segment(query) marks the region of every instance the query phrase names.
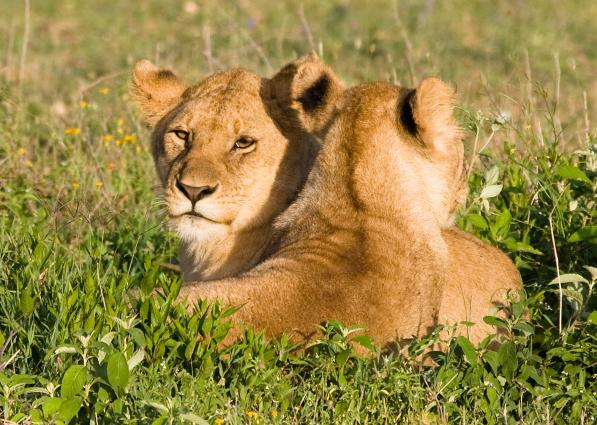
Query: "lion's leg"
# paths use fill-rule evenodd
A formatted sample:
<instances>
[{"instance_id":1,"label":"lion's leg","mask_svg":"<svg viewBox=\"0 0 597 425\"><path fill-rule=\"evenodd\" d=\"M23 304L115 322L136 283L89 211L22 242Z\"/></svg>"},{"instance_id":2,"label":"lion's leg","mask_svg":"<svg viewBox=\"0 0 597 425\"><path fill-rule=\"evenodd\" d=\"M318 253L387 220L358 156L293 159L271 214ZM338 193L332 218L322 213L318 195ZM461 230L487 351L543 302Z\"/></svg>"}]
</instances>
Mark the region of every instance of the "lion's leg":
<instances>
[{"instance_id":1,"label":"lion's leg","mask_svg":"<svg viewBox=\"0 0 597 425\"><path fill-rule=\"evenodd\" d=\"M177 298L177 302L187 302L190 312L198 300L218 301L222 304L228 306L242 306L233 316L234 327L227 339L229 341L239 335L241 324L252 325L256 328L264 330L268 335L275 335L284 332L298 331L300 334L307 335L315 331L315 325L324 320L329 312L323 311L315 302L321 295L317 285L312 284L313 280L294 275L290 276L282 273L267 270L260 273L253 273L239 277L203 282L194 282L184 285L181 289Z\"/></svg>"}]
</instances>

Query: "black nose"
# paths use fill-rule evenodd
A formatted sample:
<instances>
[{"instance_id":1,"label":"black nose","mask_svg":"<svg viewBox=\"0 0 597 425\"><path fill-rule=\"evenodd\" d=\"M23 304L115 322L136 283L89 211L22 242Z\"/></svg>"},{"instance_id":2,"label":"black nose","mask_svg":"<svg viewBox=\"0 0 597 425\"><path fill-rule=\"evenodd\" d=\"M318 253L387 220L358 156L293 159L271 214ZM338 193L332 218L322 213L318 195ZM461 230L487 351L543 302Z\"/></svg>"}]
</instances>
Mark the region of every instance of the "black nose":
<instances>
[{"instance_id":1,"label":"black nose","mask_svg":"<svg viewBox=\"0 0 597 425\"><path fill-rule=\"evenodd\" d=\"M187 185L183 183L177 179L176 186L192 203L193 205L200 200L210 195L215 192L217 186L193 186Z\"/></svg>"}]
</instances>

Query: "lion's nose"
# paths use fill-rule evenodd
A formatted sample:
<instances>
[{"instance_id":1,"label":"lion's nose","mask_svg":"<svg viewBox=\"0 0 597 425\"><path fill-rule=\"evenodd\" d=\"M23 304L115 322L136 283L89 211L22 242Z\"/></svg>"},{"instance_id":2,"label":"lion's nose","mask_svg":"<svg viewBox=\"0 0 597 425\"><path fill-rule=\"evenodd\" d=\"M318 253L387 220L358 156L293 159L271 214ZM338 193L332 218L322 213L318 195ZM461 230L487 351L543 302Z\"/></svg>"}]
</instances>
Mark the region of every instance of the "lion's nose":
<instances>
[{"instance_id":1,"label":"lion's nose","mask_svg":"<svg viewBox=\"0 0 597 425\"><path fill-rule=\"evenodd\" d=\"M193 205L200 200L214 193L218 186L193 186L182 183L181 181L177 179L176 185L179 190L190 200Z\"/></svg>"}]
</instances>

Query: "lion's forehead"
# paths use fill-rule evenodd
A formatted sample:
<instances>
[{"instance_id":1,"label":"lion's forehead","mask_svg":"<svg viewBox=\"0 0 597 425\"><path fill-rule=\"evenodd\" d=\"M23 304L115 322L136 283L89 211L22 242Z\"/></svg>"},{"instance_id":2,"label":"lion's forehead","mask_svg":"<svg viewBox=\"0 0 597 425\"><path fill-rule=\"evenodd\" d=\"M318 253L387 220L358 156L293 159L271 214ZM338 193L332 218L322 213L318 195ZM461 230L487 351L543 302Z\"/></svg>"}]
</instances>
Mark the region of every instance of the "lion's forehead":
<instances>
[{"instance_id":1,"label":"lion's forehead","mask_svg":"<svg viewBox=\"0 0 597 425\"><path fill-rule=\"evenodd\" d=\"M259 96L262 85L262 78L253 73L240 68L236 68L214 74L186 91L183 96L186 98L195 98L199 97L225 95L228 92L232 93L239 92L255 96Z\"/></svg>"}]
</instances>

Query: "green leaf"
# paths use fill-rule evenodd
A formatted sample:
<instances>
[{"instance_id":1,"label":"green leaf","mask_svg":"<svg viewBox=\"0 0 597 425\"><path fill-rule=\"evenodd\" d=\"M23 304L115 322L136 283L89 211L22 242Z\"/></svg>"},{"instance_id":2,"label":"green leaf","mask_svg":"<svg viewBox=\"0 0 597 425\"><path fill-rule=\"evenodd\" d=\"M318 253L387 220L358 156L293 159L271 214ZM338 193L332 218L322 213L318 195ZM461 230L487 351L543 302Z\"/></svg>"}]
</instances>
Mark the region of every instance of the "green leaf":
<instances>
[{"instance_id":1,"label":"green leaf","mask_svg":"<svg viewBox=\"0 0 597 425\"><path fill-rule=\"evenodd\" d=\"M345 349L338 353L335 358L336 364L340 365L338 366L343 366L346 362L349 356L351 350L349 349Z\"/></svg>"},{"instance_id":2,"label":"green leaf","mask_svg":"<svg viewBox=\"0 0 597 425\"><path fill-rule=\"evenodd\" d=\"M474 347L471 342L465 336L460 336L456 338L457 345L459 345L463 352L466 359L471 365L475 365L477 363L476 352Z\"/></svg>"},{"instance_id":3,"label":"green leaf","mask_svg":"<svg viewBox=\"0 0 597 425\"><path fill-rule=\"evenodd\" d=\"M204 419L192 413L185 413L185 414L178 415L180 419L191 422L191 423L201 425L209 425L209 422L208 422Z\"/></svg>"},{"instance_id":4,"label":"green leaf","mask_svg":"<svg viewBox=\"0 0 597 425\"><path fill-rule=\"evenodd\" d=\"M32 409L29 411L30 417L30 423L34 424L39 423L43 423L43 414L41 410L37 409Z\"/></svg>"},{"instance_id":5,"label":"green leaf","mask_svg":"<svg viewBox=\"0 0 597 425\"><path fill-rule=\"evenodd\" d=\"M62 380L61 393L61 397L64 399L68 399L76 395L80 394L82 389L86 382L88 374L86 367L82 365L71 365L67 370L64 375Z\"/></svg>"},{"instance_id":6,"label":"green leaf","mask_svg":"<svg viewBox=\"0 0 597 425\"><path fill-rule=\"evenodd\" d=\"M337 402L334 408L334 413L338 416L340 416L348 410L349 406L348 402L344 400L341 400Z\"/></svg>"},{"instance_id":7,"label":"green leaf","mask_svg":"<svg viewBox=\"0 0 597 425\"><path fill-rule=\"evenodd\" d=\"M21 412L19 412L10 418L9 424L17 423L17 424L22 422L22 420L26 418L28 419L27 415Z\"/></svg>"},{"instance_id":8,"label":"green leaf","mask_svg":"<svg viewBox=\"0 0 597 425\"><path fill-rule=\"evenodd\" d=\"M494 326L500 328L507 328L507 325L505 321L501 319L494 316L485 316L483 319L484 322L492 326Z\"/></svg>"},{"instance_id":9,"label":"green leaf","mask_svg":"<svg viewBox=\"0 0 597 425\"><path fill-rule=\"evenodd\" d=\"M163 404L158 402L152 401L148 401L144 403L165 414L169 413L168 412L168 408Z\"/></svg>"},{"instance_id":10,"label":"green leaf","mask_svg":"<svg viewBox=\"0 0 597 425\"><path fill-rule=\"evenodd\" d=\"M144 296L149 296L153 290L159 268L159 263L155 262L156 263L149 265L147 259L145 264L146 272L140 284L140 288L141 292Z\"/></svg>"},{"instance_id":11,"label":"green leaf","mask_svg":"<svg viewBox=\"0 0 597 425\"><path fill-rule=\"evenodd\" d=\"M193 338L187 345L185 349L184 355L186 360L190 360L192 356L197 344L197 340Z\"/></svg>"},{"instance_id":12,"label":"green leaf","mask_svg":"<svg viewBox=\"0 0 597 425\"><path fill-rule=\"evenodd\" d=\"M495 217L495 221L491 226L492 233L495 237L499 234L505 235L508 231L511 220L511 212L507 209L505 209Z\"/></svg>"},{"instance_id":13,"label":"green leaf","mask_svg":"<svg viewBox=\"0 0 597 425\"><path fill-rule=\"evenodd\" d=\"M45 418L48 419L54 415L58 410L63 401L62 399L53 397L52 397L45 399L42 405L42 410Z\"/></svg>"},{"instance_id":14,"label":"green leaf","mask_svg":"<svg viewBox=\"0 0 597 425\"><path fill-rule=\"evenodd\" d=\"M514 251L520 252L524 252L533 254L538 255L544 255L542 254L544 253L537 249L526 243L518 241L514 241L513 245L508 245L508 248Z\"/></svg>"},{"instance_id":15,"label":"green leaf","mask_svg":"<svg viewBox=\"0 0 597 425\"><path fill-rule=\"evenodd\" d=\"M474 226L480 229L487 229L488 226L486 220L479 214L475 213L471 213L466 216L466 220Z\"/></svg>"},{"instance_id":16,"label":"green leaf","mask_svg":"<svg viewBox=\"0 0 597 425\"><path fill-rule=\"evenodd\" d=\"M146 342L145 335L141 329L136 328L132 328L129 332L134 341L140 348L144 348L145 347L147 343Z\"/></svg>"},{"instance_id":17,"label":"green leaf","mask_svg":"<svg viewBox=\"0 0 597 425\"><path fill-rule=\"evenodd\" d=\"M567 179L576 180L580 180L590 184L593 182L589 179L583 171L576 167L571 165L561 165L554 170L554 174L558 175Z\"/></svg>"},{"instance_id":18,"label":"green leaf","mask_svg":"<svg viewBox=\"0 0 597 425\"><path fill-rule=\"evenodd\" d=\"M128 383L129 377L129 370L126 358L122 353L118 352L111 354L107 363L107 373L108 381L112 387L116 390L121 390L125 388Z\"/></svg>"},{"instance_id":19,"label":"green leaf","mask_svg":"<svg viewBox=\"0 0 597 425\"><path fill-rule=\"evenodd\" d=\"M376 352L376 348L374 343L372 339L367 335L359 335L354 337L353 336L352 340L372 352Z\"/></svg>"},{"instance_id":20,"label":"green leaf","mask_svg":"<svg viewBox=\"0 0 597 425\"><path fill-rule=\"evenodd\" d=\"M499 347L498 352L498 360L501 366L501 369L504 375L507 379L511 380L518 366L518 362L516 349L515 345L511 342L505 342Z\"/></svg>"},{"instance_id":21,"label":"green leaf","mask_svg":"<svg viewBox=\"0 0 597 425\"><path fill-rule=\"evenodd\" d=\"M577 302L579 304L577 305L582 305L584 300L583 296L580 292L570 289L564 288L563 290L562 288L562 293L566 298L571 299ZM559 292L559 290L554 290L555 293Z\"/></svg>"},{"instance_id":22,"label":"green leaf","mask_svg":"<svg viewBox=\"0 0 597 425\"><path fill-rule=\"evenodd\" d=\"M588 322L592 323L597 325L597 310L593 311L592 311L587 320L588 320Z\"/></svg>"},{"instance_id":23,"label":"green leaf","mask_svg":"<svg viewBox=\"0 0 597 425\"><path fill-rule=\"evenodd\" d=\"M563 283L574 283L579 282L588 283L588 282L585 278L580 275L573 273L569 273L567 274L563 274L558 277L554 278L549 284L552 285L556 284L557 286L558 282Z\"/></svg>"},{"instance_id":24,"label":"green leaf","mask_svg":"<svg viewBox=\"0 0 597 425\"><path fill-rule=\"evenodd\" d=\"M30 313L33 309L35 304L35 298L32 294L32 284L28 284L20 294L19 307L22 313L26 315Z\"/></svg>"},{"instance_id":25,"label":"green leaf","mask_svg":"<svg viewBox=\"0 0 597 425\"><path fill-rule=\"evenodd\" d=\"M587 226L580 229L574 232L567 240L569 242L579 242L587 240L597 242L597 224L592 226Z\"/></svg>"},{"instance_id":26,"label":"green leaf","mask_svg":"<svg viewBox=\"0 0 597 425\"><path fill-rule=\"evenodd\" d=\"M81 400L77 397L71 399L65 400L61 404L57 414L57 419L67 424L76 416L82 405Z\"/></svg>"},{"instance_id":27,"label":"green leaf","mask_svg":"<svg viewBox=\"0 0 597 425\"><path fill-rule=\"evenodd\" d=\"M491 350L484 353L483 358L490 366L494 375L498 373L499 363L498 357L498 353L495 351L491 351Z\"/></svg>"},{"instance_id":28,"label":"green leaf","mask_svg":"<svg viewBox=\"0 0 597 425\"><path fill-rule=\"evenodd\" d=\"M79 294L79 293L78 289L75 289L70 295L67 300L67 309L69 309L74 305L78 298Z\"/></svg>"},{"instance_id":29,"label":"green leaf","mask_svg":"<svg viewBox=\"0 0 597 425\"><path fill-rule=\"evenodd\" d=\"M514 325L513 328L522 332L527 336L534 334L535 330L534 326L526 322L521 322Z\"/></svg>"}]
</instances>

